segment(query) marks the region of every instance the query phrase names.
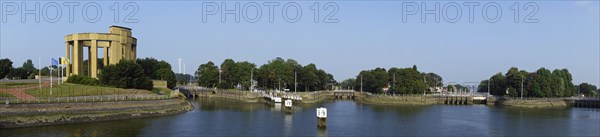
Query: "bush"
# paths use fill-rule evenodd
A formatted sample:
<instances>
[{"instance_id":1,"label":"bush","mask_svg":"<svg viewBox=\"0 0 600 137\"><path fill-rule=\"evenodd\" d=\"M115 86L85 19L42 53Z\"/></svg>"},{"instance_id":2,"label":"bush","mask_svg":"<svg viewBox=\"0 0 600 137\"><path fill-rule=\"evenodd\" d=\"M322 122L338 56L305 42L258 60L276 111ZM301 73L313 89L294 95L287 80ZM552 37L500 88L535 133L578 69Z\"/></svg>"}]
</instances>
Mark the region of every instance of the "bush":
<instances>
[{"instance_id":1,"label":"bush","mask_svg":"<svg viewBox=\"0 0 600 137\"><path fill-rule=\"evenodd\" d=\"M139 89L152 90L153 86L152 81L148 77L144 75L144 71L142 67L138 64L132 61L126 60L122 60L118 63L113 65L109 65L105 67L103 71L99 75L99 81L101 85L111 86L119 88L134 88Z\"/></svg>"},{"instance_id":2,"label":"bush","mask_svg":"<svg viewBox=\"0 0 600 137\"><path fill-rule=\"evenodd\" d=\"M71 75L73 76L69 76L67 80L68 83L80 84L87 85L98 85L99 81L97 79L85 76Z\"/></svg>"}]
</instances>

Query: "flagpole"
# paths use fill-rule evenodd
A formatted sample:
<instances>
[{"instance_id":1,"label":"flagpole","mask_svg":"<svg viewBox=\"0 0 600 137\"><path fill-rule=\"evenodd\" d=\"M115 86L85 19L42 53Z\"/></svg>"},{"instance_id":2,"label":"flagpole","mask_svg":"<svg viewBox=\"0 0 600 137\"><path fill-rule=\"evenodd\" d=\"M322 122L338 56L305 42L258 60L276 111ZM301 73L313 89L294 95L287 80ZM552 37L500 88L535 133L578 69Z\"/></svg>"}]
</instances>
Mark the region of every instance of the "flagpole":
<instances>
[{"instance_id":1,"label":"flagpole","mask_svg":"<svg viewBox=\"0 0 600 137\"><path fill-rule=\"evenodd\" d=\"M52 83L53 85L52 80L52 71L53 69L51 64L50 69L50 95L52 95Z\"/></svg>"},{"instance_id":2,"label":"flagpole","mask_svg":"<svg viewBox=\"0 0 600 137\"><path fill-rule=\"evenodd\" d=\"M41 78L42 80L41 71L41 59L38 55L38 67L40 67L38 73L39 85L39 89L41 93Z\"/></svg>"},{"instance_id":3,"label":"flagpole","mask_svg":"<svg viewBox=\"0 0 600 137\"><path fill-rule=\"evenodd\" d=\"M62 84L63 80L62 82L62 76L63 74L62 70L63 68L62 63L59 68L60 70L59 69L60 75L59 73L60 77L59 75L60 80L59 81L59 85Z\"/></svg>"}]
</instances>

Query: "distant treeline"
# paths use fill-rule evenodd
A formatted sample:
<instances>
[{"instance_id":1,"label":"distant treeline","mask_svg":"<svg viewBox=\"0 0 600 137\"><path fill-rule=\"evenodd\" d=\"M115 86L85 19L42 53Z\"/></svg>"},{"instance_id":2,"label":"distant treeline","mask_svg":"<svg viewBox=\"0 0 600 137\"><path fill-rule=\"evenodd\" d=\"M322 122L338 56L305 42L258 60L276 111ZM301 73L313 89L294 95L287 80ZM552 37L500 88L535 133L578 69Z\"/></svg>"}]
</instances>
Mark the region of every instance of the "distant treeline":
<instances>
[{"instance_id":1,"label":"distant treeline","mask_svg":"<svg viewBox=\"0 0 600 137\"><path fill-rule=\"evenodd\" d=\"M246 61L236 62L231 59L227 59L222 62L220 66L216 66L212 61L200 65L195 73L198 78L197 82L200 86L207 87L216 87L224 89L236 88L245 89L250 89L252 85L259 89L274 89L294 91L296 86L297 91L313 91L331 89L337 84L332 75L317 67L315 64L309 64L304 66L292 59L276 58L257 68L255 64Z\"/></svg>"},{"instance_id":2,"label":"distant treeline","mask_svg":"<svg viewBox=\"0 0 600 137\"><path fill-rule=\"evenodd\" d=\"M590 95L594 96L597 95L597 88L593 85L586 83L577 86L572 83L572 76L567 69L556 69L552 71L545 68L541 68L534 72L528 72L524 70L520 70L515 67L511 67L506 74L498 73L486 80L481 81L479 85L478 92L488 92L488 83L489 85L489 90L490 94L500 96L507 95L513 97L521 97L521 90L524 97L569 97L579 94Z\"/></svg>"},{"instance_id":3,"label":"distant treeline","mask_svg":"<svg viewBox=\"0 0 600 137\"><path fill-rule=\"evenodd\" d=\"M344 81L339 85L342 87L353 87L353 90L358 91L362 90L362 91L374 93L402 94L422 94L426 92L432 92L437 87L443 87L443 79L438 75L434 73L425 73L419 72L416 65L411 68L397 68L393 67L386 71L386 68L378 68L370 70L364 70L359 73L356 77L352 79L348 79Z\"/></svg>"}]
</instances>

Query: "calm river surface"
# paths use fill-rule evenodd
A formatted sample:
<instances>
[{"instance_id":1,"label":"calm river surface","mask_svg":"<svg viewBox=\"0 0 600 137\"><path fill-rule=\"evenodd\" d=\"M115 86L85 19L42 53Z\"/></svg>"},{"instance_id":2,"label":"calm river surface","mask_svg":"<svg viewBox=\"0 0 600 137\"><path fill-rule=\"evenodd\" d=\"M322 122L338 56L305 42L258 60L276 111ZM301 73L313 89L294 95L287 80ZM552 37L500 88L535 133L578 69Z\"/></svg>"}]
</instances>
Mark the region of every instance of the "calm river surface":
<instances>
[{"instance_id":1,"label":"calm river surface","mask_svg":"<svg viewBox=\"0 0 600 137\"><path fill-rule=\"evenodd\" d=\"M552 136L600 136L600 109L571 108L567 109L523 109L490 107L482 105L451 106L447 105L419 106L383 106L362 104L352 101L337 100L311 106L294 107L292 114L286 114L279 108L263 104L252 104L210 100L190 100L195 107L193 111L176 115L142 119L51 126L9 129L0 129L0 136L515 136L520 135L529 136L533 135ZM316 128L316 107L325 106L328 110L327 129Z\"/></svg>"}]
</instances>

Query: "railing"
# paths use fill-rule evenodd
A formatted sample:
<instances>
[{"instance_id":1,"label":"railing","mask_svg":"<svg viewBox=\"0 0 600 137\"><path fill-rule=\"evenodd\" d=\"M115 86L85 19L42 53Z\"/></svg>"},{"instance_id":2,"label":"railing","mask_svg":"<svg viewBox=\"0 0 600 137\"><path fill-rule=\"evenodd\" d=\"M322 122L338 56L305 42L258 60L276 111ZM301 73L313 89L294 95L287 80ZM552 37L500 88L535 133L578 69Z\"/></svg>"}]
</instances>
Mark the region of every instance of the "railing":
<instances>
[{"instance_id":1,"label":"railing","mask_svg":"<svg viewBox=\"0 0 600 137\"><path fill-rule=\"evenodd\" d=\"M172 96L168 94L164 95L153 94L148 91L129 89L119 89L115 88L105 89L95 86L79 85L67 86L59 85L58 82L53 82L53 92L50 96L50 83L45 81L41 86L37 83L17 83L13 85L4 85L0 87L0 104L16 104L39 103L63 103L86 102L97 102L120 101L134 101L157 100L161 100L174 98L177 96ZM77 86L77 88L73 87Z\"/></svg>"}]
</instances>

